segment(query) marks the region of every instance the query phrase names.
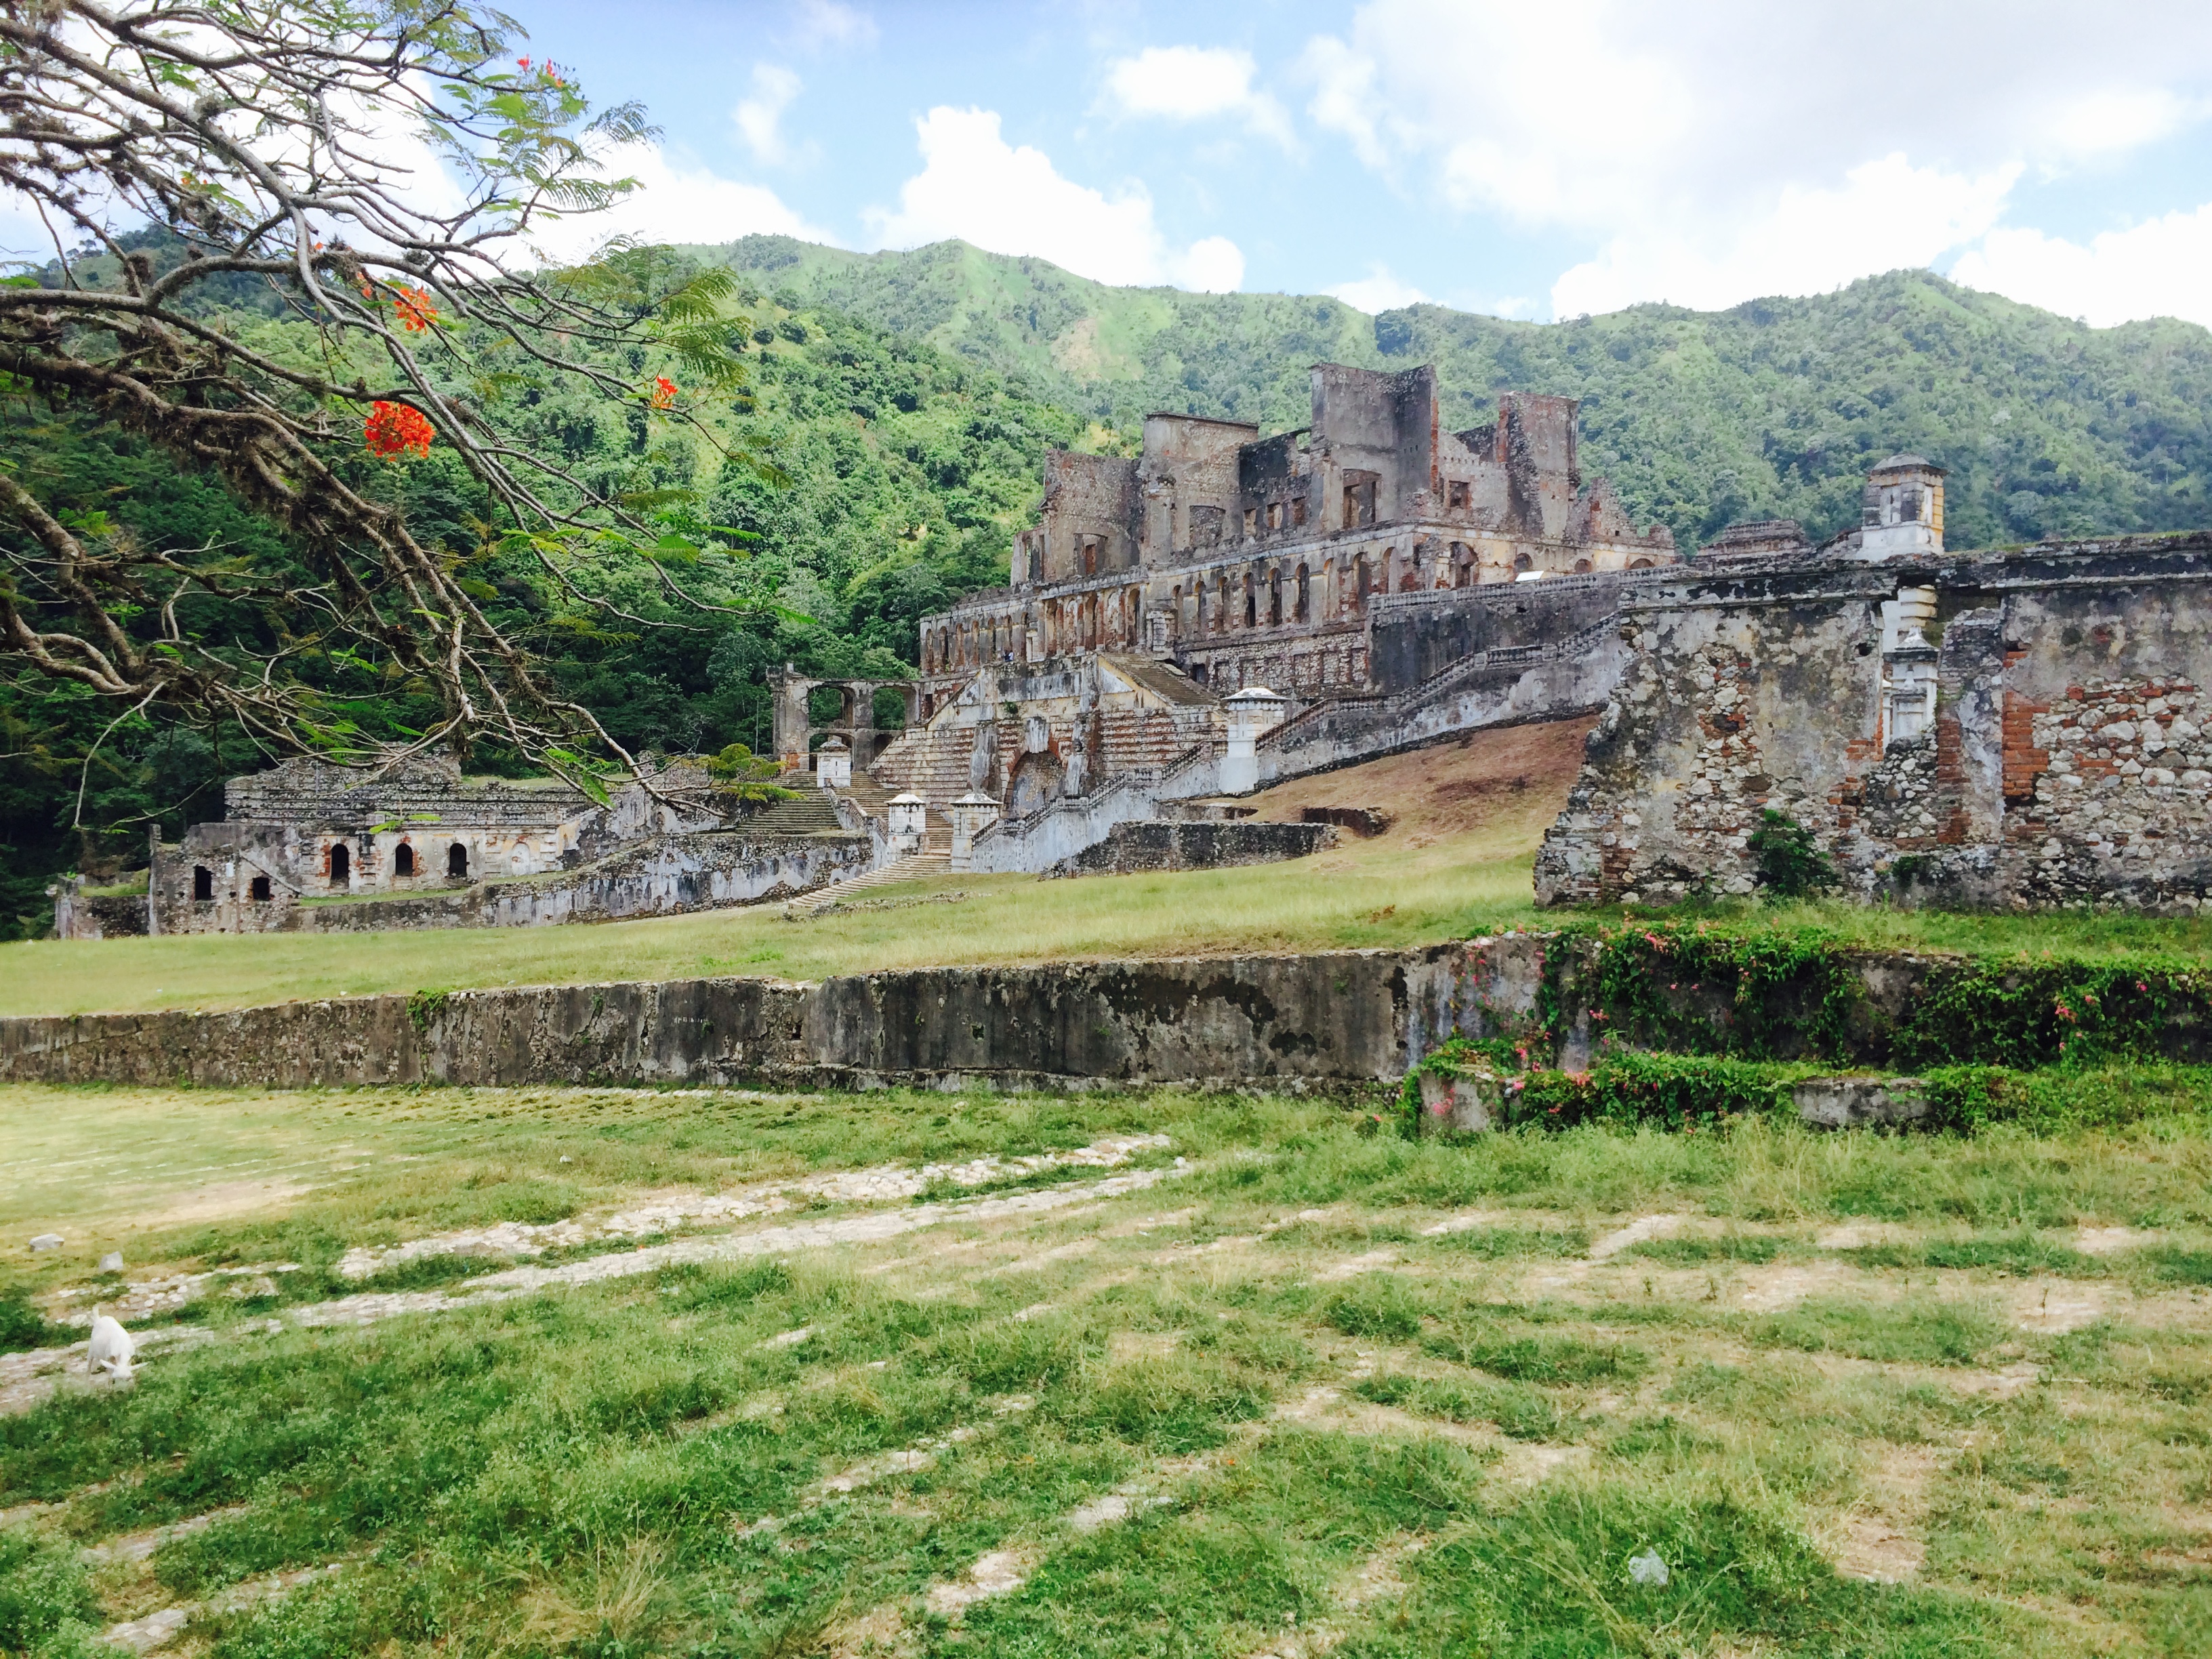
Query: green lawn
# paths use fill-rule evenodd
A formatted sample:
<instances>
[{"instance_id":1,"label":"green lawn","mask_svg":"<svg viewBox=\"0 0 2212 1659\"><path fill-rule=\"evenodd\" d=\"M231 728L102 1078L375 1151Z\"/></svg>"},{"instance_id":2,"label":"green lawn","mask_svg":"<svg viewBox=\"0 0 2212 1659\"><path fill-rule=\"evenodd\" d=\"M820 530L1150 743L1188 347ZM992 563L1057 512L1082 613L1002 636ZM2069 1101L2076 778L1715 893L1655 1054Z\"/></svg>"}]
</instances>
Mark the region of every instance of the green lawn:
<instances>
[{"instance_id":1,"label":"green lawn","mask_svg":"<svg viewBox=\"0 0 2212 1659\"><path fill-rule=\"evenodd\" d=\"M1819 1136L1755 1118L1718 1137L1591 1129L1410 1144L1311 1103L1189 1097L844 1097L581 1091L144 1091L18 1088L0 1093L0 1164L33 1176L0 1192L0 1230L63 1233L58 1253L8 1252L20 1290L48 1316L187 1273L240 1269L142 1328L164 1336L127 1394L80 1382L0 1426L0 1651L90 1654L106 1626L166 1613L179 1649L230 1659L379 1653L1221 1655L2197 1655L2212 1650L2212 1155L2206 1072L2164 1068L2136 1121L2047 1139ZM592 1231L610 1213L763 1193L782 1183L787 1208L619 1237ZM867 1198L821 1182L855 1164L905 1165L910 1190ZM575 1229L536 1261L563 1285L519 1285L497 1247ZM1066 1162L1071 1150L1149 1134L1111 1170ZM413 1242L414 1255L348 1279L340 1256ZM1668 1583L1632 1583L1628 1561L1653 1551ZM929 1177L915 1165L1024 1158Z\"/></svg>"},{"instance_id":2,"label":"green lawn","mask_svg":"<svg viewBox=\"0 0 2212 1659\"><path fill-rule=\"evenodd\" d=\"M196 937L0 945L0 1015L242 1006L277 1000L489 986L740 975L811 980L841 973L949 963L995 963L1412 945L1506 927L1556 926L1562 915L1534 908L1528 866L1540 818L1523 815L1486 832L1352 842L1310 860L1217 871L1048 881L1014 876L959 876L866 893L862 908L791 922L778 904L635 922L526 928ZM1741 907L1729 913L1792 927L1814 923L1875 945L1925 949L2106 954L2145 951L2198 956L2212 949L2212 922L2164 921L2119 915L1968 916L1826 904Z\"/></svg>"}]
</instances>

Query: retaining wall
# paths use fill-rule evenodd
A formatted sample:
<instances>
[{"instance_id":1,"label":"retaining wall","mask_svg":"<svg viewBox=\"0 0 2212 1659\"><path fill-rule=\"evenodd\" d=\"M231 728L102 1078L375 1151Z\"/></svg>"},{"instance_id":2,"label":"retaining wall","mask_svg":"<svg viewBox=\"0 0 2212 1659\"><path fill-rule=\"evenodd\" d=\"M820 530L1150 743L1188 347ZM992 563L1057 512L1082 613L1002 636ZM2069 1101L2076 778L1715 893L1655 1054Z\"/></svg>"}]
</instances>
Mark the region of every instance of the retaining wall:
<instances>
[{"instance_id":1,"label":"retaining wall","mask_svg":"<svg viewBox=\"0 0 2212 1659\"><path fill-rule=\"evenodd\" d=\"M1326 822L1297 823L1155 820L1118 824L1100 842L1053 867L1047 875L1079 876L1213 868L1285 860L1309 856L1336 842L1338 831Z\"/></svg>"},{"instance_id":2,"label":"retaining wall","mask_svg":"<svg viewBox=\"0 0 2212 1659\"><path fill-rule=\"evenodd\" d=\"M1411 950L1007 968L952 967L844 976L815 984L732 978L501 989L294 1003L217 1013L170 1012L0 1018L0 1082L295 1086L398 1083L1003 1086L1174 1084L1339 1091L1392 1085L1448 1037L1510 1036L1568 1071L1587 1068L1607 1031L1636 1044L1631 1009L1607 1006L1599 984L1597 941L1570 934L1511 933ZM1926 1029L1960 976L1987 970L1972 958L1896 952L1851 957L1856 994L1835 1061L1877 1067L1890 1062L1899 1031ZM1697 1041L1668 1045L1727 1051L1742 1018L1731 975L1710 975L1668 998ZM2212 1059L2212 992L2199 988L2171 1005L2130 1052L2198 1062ZM1774 1058L1790 1058L1820 989L1809 975L1766 988L1761 1012ZM1944 1036L1948 1060L2018 1062L2034 1034L1992 1028ZM1547 1040L1537 1036L1548 982L1559 1026ZM2039 960L2017 969L2022 981L2074 966Z\"/></svg>"},{"instance_id":3,"label":"retaining wall","mask_svg":"<svg viewBox=\"0 0 2212 1659\"><path fill-rule=\"evenodd\" d=\"M502 989L295 1003L216 1013L166 1012L0 1018L0 1080L281 1086L429 1082L476 1085L769 1082L823 1086L1173 1082L1336 1086L1393 1081L1448 1029L1466 946L1411 952L1376 951L1025 968L946 968L838 977L814 985L741 978Z\"/></svg>"}]
</instances>

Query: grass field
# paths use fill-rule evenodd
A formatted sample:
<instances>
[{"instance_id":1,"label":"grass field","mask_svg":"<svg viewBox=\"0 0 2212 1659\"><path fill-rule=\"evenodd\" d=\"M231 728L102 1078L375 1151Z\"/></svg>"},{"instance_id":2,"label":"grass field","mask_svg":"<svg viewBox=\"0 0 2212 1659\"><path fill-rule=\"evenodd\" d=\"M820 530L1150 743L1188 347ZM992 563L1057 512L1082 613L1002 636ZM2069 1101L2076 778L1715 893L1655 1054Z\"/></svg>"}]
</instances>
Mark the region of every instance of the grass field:
<instances>
[{"instance_id":1,"label":"grass field","mask_svg":"<svg viewBox=\"0 0 2212 1659\"><path fill-rule=\"evenodd\" d=\"M1531 903L1529 861L1572 776L1584 721L1504 731L1284 786L1259 798L1265 817L1291 819L1307 804L1388 805L1399 817L1390 832L1301 861L1226 870L1044 882L1024 877L962 876L869 892L864 908L793 922L774 905L623 924L415 933L210 936L0 945L0 1014L63 1014L110 1010L234 1007L285 1000L490 986L730 975L813 980L833 974L944 963L1018 963L1413 945L1558 919ZM1811 921L1873 943L1942 949L2204 953L2212 944L2212 924L2124 916L1973 917L1826 906L1788 906L1765 912L1785 926Z\"/></svg>"},{"instance_id":2,"label":"grass field","mask_svg":"<svg viewBox=\"0 0 2212 1659\"><path fill-rule=\"evenodd\" d=\"M153 1340L134 1389L99 1389L40 1352L1 1356L0 1651L105 1652L100 1638L234 1659L368 1654L1350 1656L2200 1654L2212 1650L2212 1073L2172 1068L2082 1079L2143 1103L2123 1127L2048 1138L1822 1137L1754 1118L1717 1137L1590 1129L1411 1144L1325 1106L1255 1097L808 1096L544 1091L167 1093L18 1088L0 1095L0 1224L18 1332L102 1298ZM1632 1557L1664 1561L1666 1584L1631 1583ZM35 1256L20 1241L46 1229L67 1243Z\"/></svg>"}]
</instances>

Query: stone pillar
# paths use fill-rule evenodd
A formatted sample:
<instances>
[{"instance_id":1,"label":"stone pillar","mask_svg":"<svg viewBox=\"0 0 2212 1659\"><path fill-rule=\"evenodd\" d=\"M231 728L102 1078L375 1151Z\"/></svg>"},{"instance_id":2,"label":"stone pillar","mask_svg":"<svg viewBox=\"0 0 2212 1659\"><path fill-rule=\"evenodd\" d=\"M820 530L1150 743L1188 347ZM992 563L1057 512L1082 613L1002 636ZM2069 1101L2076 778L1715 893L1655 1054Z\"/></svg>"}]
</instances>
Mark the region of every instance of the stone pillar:
<instances>
[{"instance_id":1,"label":"stone pillar","mask_svg":"<svg viewBox=\"0 0 2212 1659\"><path fill-rule=\"evenodd\" d=\"M1226 794L1245 794L1257 787L1256 743L1261 737L1283 722L1287 700L1267 688L1255 685L1238 691L1224 700L1227 746L1219 770L1220 791Z\"/></svg>"},{"instance_id":2,"label":"stone pillar","mask_svg":"<svg viewBox=\"0 0 2212 1659\"><path fill-rule=\"evenodd\" d=\"M959 871L972 870L974 839L1000 817L1000 803L978 791L972 791L947 807L947 815L951 823L951 868Z\"/></svg>"},{"instance_id":3,"label":"stone pillar","mask_svg":"<svg viewBox=\"0 0 2212 1659\"><path fill-rule=\"evenodd\" d=\"M893 851L902 855L920 852L925 845L927 837L927 803L921 797L910 792L904 792L891 799L887 805L890 836Z\"/></svg>"},{"instance_id":4,"label":"stone pillar","mask_svg":"<svg viewBox=\"0 0 2212 1659\"><path fill-rule=\"evenodd\" d=\"M787 772L806 769L811 723L807 696L816 683L797 676L791 665L787 664L782 671L770 678L774 692L774 744L782 769Z\"/></svg>"},{"instance_id":5,"label":"stone pillar","mask_svg":"<svg viewBox=\"0 0 2212 1659\"><path fill-rule=\"evenodd\" d=\"M1935 721L1937 653L1923 633L1923 625L1935 620L1936 590L1929 586L1901 586L1897 592L1893 639L1883 653L1883 718L1885 748L1913 739L1931 730Z\"/></svg>"}]
</instances>

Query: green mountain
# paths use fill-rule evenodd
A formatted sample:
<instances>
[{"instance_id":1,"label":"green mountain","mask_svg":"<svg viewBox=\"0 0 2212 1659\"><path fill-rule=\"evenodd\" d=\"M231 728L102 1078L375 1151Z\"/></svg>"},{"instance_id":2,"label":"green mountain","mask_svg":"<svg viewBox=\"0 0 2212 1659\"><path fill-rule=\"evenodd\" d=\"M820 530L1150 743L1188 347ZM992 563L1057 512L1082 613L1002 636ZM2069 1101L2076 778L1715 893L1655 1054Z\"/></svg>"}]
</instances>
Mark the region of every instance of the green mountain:
<instances>
[{"instance_id":1,"label":"green mountain","mask_svg":"<svg viewBox=\"0 0 2212 1659\"><path fill-rule=\"evenodd\" d=\"M1897 270L1814 298L1761 300L1716 313L1655 304L1551 325L1518 322L1422 305L1370 318L1331 298L1107 288L1039 260L990 255L957 241L874 256L757 235L695 254L731 264L789 305L841 311L997 372L1047 401L1131 433L1145 412L1162 408L1291 427L1307 419L1306 365L1322 359L1386 368L1434 362L1452 423L1476 424L1498 391L1516 388L1581 398L1585 470L1610 477L1639 519L1665 521L1686 546L1740 517L1796 517L1822 535L1854 523L1862 472L1882 455L1910 448L1949 466L1948 539L1958 547L2009 544L2047 535L2194 528L2212 522L2212 332L2167 319L2100 330L1914 270Z\"/></svg>"}]
</instances>

